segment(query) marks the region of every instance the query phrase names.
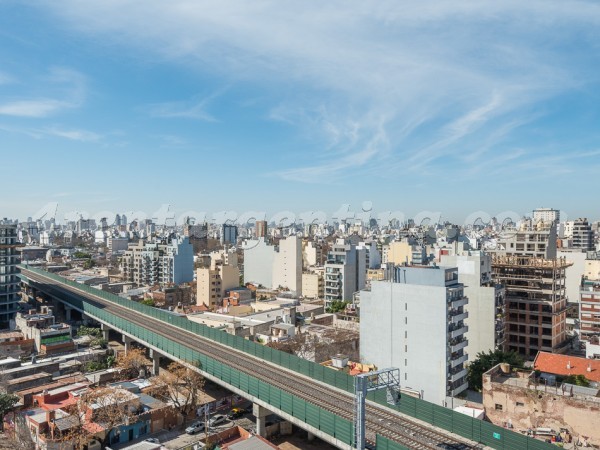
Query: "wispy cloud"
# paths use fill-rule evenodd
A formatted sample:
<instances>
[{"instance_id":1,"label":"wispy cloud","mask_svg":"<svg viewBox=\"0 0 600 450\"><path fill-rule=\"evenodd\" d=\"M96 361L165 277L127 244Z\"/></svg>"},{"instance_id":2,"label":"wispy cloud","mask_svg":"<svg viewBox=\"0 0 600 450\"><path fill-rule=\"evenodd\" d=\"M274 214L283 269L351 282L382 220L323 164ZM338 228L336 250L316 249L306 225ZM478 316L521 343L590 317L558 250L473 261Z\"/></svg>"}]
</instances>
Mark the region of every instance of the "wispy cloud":
<instances>
[{"instance_id":1,"label":"wispy cloud","mask_svg":"<svg viewBox=\"0 0 600 450\"><path fill-rule=\"evenodd\" d=\"M333 1L311 9L301 2L282 7L278 1L266 1L232 5L225 2L181 0L170 2L128 0L67 1L59 6L49 3L46 7L78 30L149 52L165 61L188 65L204 73L210 72L230 82L252 83L275 98L266 117L298 128L298 136L310 143L310 151L285 157L286 169L277 172L281 178L317 182L355 173L377 167L392 174L397 168L417 172L446 164L450 158L459 161L458 167L485 167L488 160L495 160L497 165L513 164L515 160L501 155L519 155L501 146L542 110L544 102L600 81L597 71L589 71L589 61L598 57L597 30L600 25L600 3L580 0L568 3L550 0L487 2L426 0L418 3L386 0L373 4L356 1ZM212 121L216 118L206 110L211 98L149 105L147 110L151 116ZM575 41L579 52L570 51Z\"/></svg>"},{"instance_id":2,"label":"wispy cloud","mask_svg":"<svg viewBox=\"0 0 600 450\"><path fill-rule=\"evenodd\" d=\"M90 131L78 129L62 129L54 127L46 128L41 131L49 135L64 138L69 140L85 142L96 141L101 139L101 135Z\"/></svg>"},{"instance_id":3,"label":"wispy cloud","mask_svg":"<svg viewBox=\"0 0 600 450\"><path fill-rule=\"evenodd\" d=\"M0 98L0 115L27 118L42 118L50 116L64 110L78 107L82 104L85 94L85 79L83 75L71 69L54 67L45 75L35 77L27 83L21 83L27 91L18 96L14 95L12 99ZM52 92L53 96L31 94L39 91ZM2 80L2 74L0 74L0 85Z\"/></svg>"},{"instance_id":4,"label":"wispy cloud","mask_svg":"<svg viewBox=\"0 0 600 450\"><path fill-rule=\"evenodd\" d=\"M5 115L19 117L28 117L35 118L46 117L54 113L59 110L70 106L69 102L64 102L52 99L38 99L34 100L21 100L5 103L0 105L0 115Z\"/></svg>"},{"instance_id":5,"label":"wispy cloud","mask_svg":"<svg viewBox=\"0 0 600 450\"><path fill-rule=\"evenodd\" d=\"M23 127L11 125L0 124L0 130L11 133L23 134L36 139L41 139L45 137L57 137L69 140L83 142L92 142L102 139L102 135L91 131L81 129L65 128L55 126L47 127Z\"/></svg>"},{"instance_id":6,"label":"wispy cloud","mask_svg":"<svg viewBox=\"0 0 600 450\"><path fill-rule=\"evenodd\" d=\"M188 101L181 101L169 102L150 104L145 108L149 115L153 117L166 118L181 118L199 120L210 122L216 122L216 118L207 111L210 102L220 95L222 91L218 91L202 99L195 98Z\"/></svg>"}]
</instances>

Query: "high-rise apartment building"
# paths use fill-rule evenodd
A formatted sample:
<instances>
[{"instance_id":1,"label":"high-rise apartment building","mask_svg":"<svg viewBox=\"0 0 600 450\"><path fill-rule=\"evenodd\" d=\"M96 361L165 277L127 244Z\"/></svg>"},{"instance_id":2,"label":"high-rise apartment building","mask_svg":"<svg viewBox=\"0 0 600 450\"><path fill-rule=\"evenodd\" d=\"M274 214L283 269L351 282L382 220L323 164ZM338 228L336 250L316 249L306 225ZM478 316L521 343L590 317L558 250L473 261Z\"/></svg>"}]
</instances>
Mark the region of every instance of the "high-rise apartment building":
<instances>
[{"instance_id":1,"label":"high-rise apartment building","mask_svg":"<svg viewBox=\"0 0 600 450\"><path fill-rule=\"evenodd\" d=\"M579 218L573 222L572 239L572 243L570 247L576 249L580 249L584 251L590 251L594 250L594 234L591 226L586 218Z\"/></svg>"},{"instance_id":2,"label":"high-rise apartment building","mask_svg":"<svg viewBox=\"0 0 600 450\"><path fill-rule=\"evenodd\" d=\"M393 281L372 281L370 290L361 290L360 350L361 362L372 363L381 368L396 367L400 369L400 380L403 388L415 391L425 400L441 405L468 388L465 363L468 359L466 348L468 327L465 322L468 316L465 307L468 303L456 268L397 266L393 271Z\"/></svg>"},{"instance_id":3,"label":"high-rise apartment building","mask_svg":"<svg viewBox=\"0 0 600 450\"><path fill-rule=\"evenodd\" d=\"M255 223L255 237L258 238L267 238L267 234L268 230L267 222L266 220L262 220L258 221L258 219Z\"/></svg>"},{"instance_id":4,"label":"high-rise apartment building","mask_svg":"<svg viewBox=\"0 0 600 450\"><path fill-rule=\"evenodd\" d=\"M197 269L197 305L204 305L213 310L223 305L223 300L227 290L235 288L239 286L240 273L237 264L229 264L226 251L221 254L214 252L211 256L211 260L210 267L200 268Z\"/></svg>"},{"instance_id":5,"label":"high-rise apartment building","mask_svg":"<svg viewBox=\"0 0 600 450\"><path fill-rule=\"evenodd\" d=\"M221 244L227 244L235 246L237 244L238 230L236 225L227 224L223 224L221 231Z\"/></svg>"},{"instance_id":6,"label":"high-rise apartment building","mask_svg":"<svg viewBox=\"0 0 600 450\"><path fill-rule=\"evenodd\" d=\"M590 338L594 336L600 336L600 254L588 254L588 259L585 260L585 268L583 277L581 281L580 290L579 319L579 323L580 339L589 344Z\"/></svg>"},{"instance_id":7,"label":"high-rise apartment building","mask_svg":"<svg viewBox=\"0 0 600 450\"><path fill-rule=\"evenodd\" d=\"M120 269L124 279L140 285L150 286L155 285L178 284L193 281L193 249L187 237L173 238L170 242L150 243L140 241L136 244L130 244L120 261Z\"/></svg>"},{"instance_id":8,"label":"high-rise apartment building","mask_svg":"<svg viewBox=\"0 0 600 450\"><path fill-rule=\"evenodd\" d=\"M355 292L359 291L365 287L367 266L366 259L367 250L365 248L359 249L354 245L343 239L338 239L328 254L325 266L325 306L329 307L333 301L351 301Z\"/></svg>"},{"instance_id":9,"label":"high-rise apartment building","mask_svg":"<svg viewBox=\"0 0 600 450\"><path fill-rule=\"evenodd\" d=\"M558 223L560 220L560 211L550 208L538 208L533 211L533 219L534 225L541 221L547 224Z\"/></svg>"},{"instance_id":10,"label":"high-rise apartment building","mask_svg":"<svg viewBox=\"0 0 600 450\"><path fill-rule=\"evenodd\" d=\"M18 302L20 301L19 290L20 292L17 264L19 263L17 249L18 245L17 238L17 225L10 222L6 219L0 221L0 329L7 328L10 326L10 321L14 319L18 308Z\"/></svg>"},{"instance_id":11,"label":"high-rise apartment building","mask_svg":"<svg viewBox=\"0 0 600 450\"><path fill-rule=\"evenodd\" d=\"M499 240L497 249L492 249L492 268L494 281L505 286L506 321L505 336L505 349L517 351L527 358L533 359L538 351L559 352L564 351L567 337L566 330L567 299L566 292L566 269L571 265L565 259L557 257L556 234L557 223L548 224L539 222L535 224L525 223L507 237Z\"/></svg>"},{"instance_id":12,"label":"high-rise apartment building","mask_svg":"<svg viewBox=\"0 0 600 450\"><path fill-rule=\"evenodd\" d=\"M275 248L267 244L264 238L246 240L243 244L244 264L244 281L258 284L268 288L272 288L273 282L273 265L275 257Z\"/></svg>"},{"instance_id":13,"label":"high-rise apartment building","mask_svg":"<svg viewBox=\"0 0 600 450\"><path fill-rule=\"evenodd\" d=\"M494 282L492 278L492 257L487 253L477 250L461 250L455 255L440 255L440 264L444 267L458 267L458 280L464 287L464 294L469 300L464 310L469 314L464 323L468 326L467 338L469 342L466 350L469 356L469 361L474 360L479 353L491 351L504 348L505 328L505 291L502 285Z\"/></svg>"},{"instance_id":14,"label":"high-rise apartment building","mask_svg":"<svg viewBox=\"0 0 600 450\"><path fill-rule=\"evenodd\" d=\"M531 360L536 356L538 351L561 352L565 350L567 301L565 280L566 270L569 265L564 258L548 259L515 255L494 255L492 262L494 280L504 285L506 290L506 326L505 349L518 352Z\"/></svg>"},{"instance_id":15,"label":"high-rise apartment building","mask_svg":"<svg viewBox=\"0 0 600 450\"><path fill-rule=\"evenodd\" d=\"M276 247L273 264L273 276L272 278L273 288L284 288L288 289L297 295L302 295L302 241L300 237L293 235L279 241L278 246Z\"/></svg>"}]
</instances>

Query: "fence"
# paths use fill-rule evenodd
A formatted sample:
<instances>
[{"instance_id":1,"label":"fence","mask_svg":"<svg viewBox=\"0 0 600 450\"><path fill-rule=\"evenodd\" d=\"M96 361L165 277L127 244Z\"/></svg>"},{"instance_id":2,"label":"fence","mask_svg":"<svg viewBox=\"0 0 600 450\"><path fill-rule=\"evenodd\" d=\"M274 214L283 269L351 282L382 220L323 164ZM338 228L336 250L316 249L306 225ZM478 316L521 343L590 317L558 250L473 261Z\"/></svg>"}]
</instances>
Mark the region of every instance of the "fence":
<instances>
[{"instance_id":1,"label":"fence","mask_svg":"<svg viewBox=\"0 0 600 450\"><path fill-rule=\"evenodd\" d=\"M89 315L95 317L148 343L179 359L191 362L200 362L203 370L249 394L254 396L351 446L353 439L353 426L351 422L297 397L221 363L196 351L104 311L74 296L69 296L65 301ZM84 291L88 293L191 332L343 390L354 394L354 379L347 374L328 369L320 365L225 332L190 321L186 318L72 281L55 274L25 266L30 271ZM557 448L552 445L465 415L405 394L397 406L387 404L385 391L374 391L367 398L379 404L497 450L548 450ZM377 440L377 450L406 450L404 446L378 435Z\"/></svg>"}]
</instances>

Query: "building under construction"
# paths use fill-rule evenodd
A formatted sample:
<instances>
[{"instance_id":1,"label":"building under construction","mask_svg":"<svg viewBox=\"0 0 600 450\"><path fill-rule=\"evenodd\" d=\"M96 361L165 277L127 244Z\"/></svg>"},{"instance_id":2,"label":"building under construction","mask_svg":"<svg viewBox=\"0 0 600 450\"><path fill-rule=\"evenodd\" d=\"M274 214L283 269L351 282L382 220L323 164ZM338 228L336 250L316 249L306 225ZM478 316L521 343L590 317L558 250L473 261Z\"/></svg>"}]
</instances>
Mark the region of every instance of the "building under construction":
<instances>
[{"instance_id":1,"label":"building under construction","mask_svg":"<svg viewBox=\"0 0 600 450\"><path fill-rule=\"evenodd\" d=\"M567 343L566 322L567 301L565 283L566 268L573 264L562 258L547 259L531 256L492 254L492 269L495 282L504 284L506 291L505 343L505 350L518 352L528 359L533 359L538 351L555 352L564 352Z\"/></svg>"}]
</instances>

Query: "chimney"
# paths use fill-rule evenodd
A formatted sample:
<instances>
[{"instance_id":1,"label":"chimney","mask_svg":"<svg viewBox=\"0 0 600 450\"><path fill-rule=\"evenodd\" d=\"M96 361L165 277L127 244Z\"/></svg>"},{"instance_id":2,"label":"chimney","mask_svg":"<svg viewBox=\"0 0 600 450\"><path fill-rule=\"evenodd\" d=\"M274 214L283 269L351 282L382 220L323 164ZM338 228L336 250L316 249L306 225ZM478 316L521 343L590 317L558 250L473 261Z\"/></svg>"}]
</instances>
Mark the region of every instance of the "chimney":
<instances>
[{"instance_id":1,"label":"chimney","mask_svg":"<svg viewBox=\"0 0 600 450\"><path fill-rule=\"evenodd\" d=\"M570 370L571 368L570 360L569 360L566 367Z\"/></svg>"},{"instance_id":2,"label":"chimney","mask_svg":"<svg viewBox=\"0 0 600 450\"><path fill-rule=\"evenodd\" d=\"M588 363L587 372L592 372L592 370L591 363Z\"/></svg>"},{"instance_id":3,"label":"chimney","mask_svg":"<svg viewBox=\"0 0 600 450\"><path fill-rule=\"evenodd\" d=\"M50 424L54 422L55 418L55 411L53 410L49 411L46 411L46 421Z\"/></svg>"}]
</instances>

